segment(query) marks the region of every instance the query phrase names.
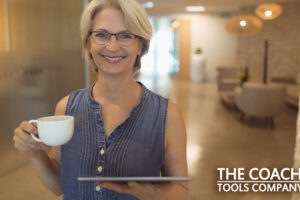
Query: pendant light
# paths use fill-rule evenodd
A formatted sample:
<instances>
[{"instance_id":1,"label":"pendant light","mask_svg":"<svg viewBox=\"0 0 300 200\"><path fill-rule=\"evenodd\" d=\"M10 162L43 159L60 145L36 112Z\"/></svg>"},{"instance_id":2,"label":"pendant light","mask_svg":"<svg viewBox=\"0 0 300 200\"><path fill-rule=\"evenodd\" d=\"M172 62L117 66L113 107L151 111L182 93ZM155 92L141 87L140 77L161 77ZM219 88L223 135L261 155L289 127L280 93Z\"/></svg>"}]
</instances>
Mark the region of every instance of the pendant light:
<instances>
[{"instance_id":1,"label":"pendant light","mask_svg":"<svg viewBox=\"0 0 300 200\"><path fill-rule=\"evenodd\" d=\"M276 3L266 3L258 6L257 7L255 11L256 13L256 15L265 20L272 20L278 17L282 14L282 6Z\"/></svg>"},{"instance_id":2,"label":"pendant light","mask_svg":"<svg viewBox=\"0 0 300 200\"><path fill-rule=\"evenodd\" d=\"M258 18L254 16L248 15L239 15L241 16L237 16L233 17L227 21L226 25L226 29L229 33L242 37L246 37L251 36L256 34L261 30L262 26L262 21Z\"/></svg>"}]
</instances>

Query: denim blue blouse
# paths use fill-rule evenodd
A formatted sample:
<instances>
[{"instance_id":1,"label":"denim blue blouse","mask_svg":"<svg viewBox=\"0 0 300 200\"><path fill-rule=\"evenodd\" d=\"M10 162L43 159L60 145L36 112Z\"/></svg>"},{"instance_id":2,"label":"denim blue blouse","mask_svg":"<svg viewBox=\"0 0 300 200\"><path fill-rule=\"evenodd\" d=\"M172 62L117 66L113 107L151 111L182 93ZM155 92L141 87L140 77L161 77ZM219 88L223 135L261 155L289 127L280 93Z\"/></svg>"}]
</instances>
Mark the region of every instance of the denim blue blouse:
<instances>
[{"instance_id":1,"label":"denim blue blouse","mask_svg":"<svg viewBox=\"0 0 300 200\"><path fill-rule=\"evenodd\" d=\"M143 84L139 83L142 88L141 96L138 105L133 108L128 117L118 126L114 130L106 140L105 135L105 131L103 121L101 117L101 105L93 99L91 94L93 85L85 89L81 89L71 93L68 101L65 114L74 116L75 120L74 134L71 140L66 144L61 146L61 179L64 197L64 200L134 200L138 199L128 194L122 194L103 188L97 187L98 182L81 182L77 181L77 177L82 176L86 177L101 176L107 177L138 176L160 176L161 169L163 164L164 156L165 127L168 103L168 100L148 90Z\"/></svg>"}]
</instances>

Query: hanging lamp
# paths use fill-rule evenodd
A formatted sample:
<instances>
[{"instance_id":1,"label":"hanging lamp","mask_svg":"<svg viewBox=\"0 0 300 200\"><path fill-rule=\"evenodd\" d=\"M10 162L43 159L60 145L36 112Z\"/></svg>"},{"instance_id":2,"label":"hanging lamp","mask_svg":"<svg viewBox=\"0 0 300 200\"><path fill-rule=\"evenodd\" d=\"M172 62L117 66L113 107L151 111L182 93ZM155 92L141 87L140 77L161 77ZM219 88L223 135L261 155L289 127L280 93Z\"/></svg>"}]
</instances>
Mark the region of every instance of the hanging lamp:
<instances>
[{"instance_id":1,"label":"hanging lamp","mask_svg":"<svg viewBox=\"0 0 300 200\"><path fill-rule=\"evenodd\" d=\"M258 18L254 16L248 15L239 15L241 16L237 16L233 17L227 21L226 25L226 29L229 33L242 37L246 37L251 36L256 34L261 30L262 26L262 21Z\"/></svg>"},{"instance_id":2,"label":"hanging lamp","mask_svg":"<svg viewBox=\"0 0 300 200\"><path fill-rule=\"evenodd\" d=\"M278 17L282 14L282 6L276 3L264 3L266 4L262 4L258 6L257 6L255 11L256 15L265 20L272 20Z\"/></svg>"}]
</instances>

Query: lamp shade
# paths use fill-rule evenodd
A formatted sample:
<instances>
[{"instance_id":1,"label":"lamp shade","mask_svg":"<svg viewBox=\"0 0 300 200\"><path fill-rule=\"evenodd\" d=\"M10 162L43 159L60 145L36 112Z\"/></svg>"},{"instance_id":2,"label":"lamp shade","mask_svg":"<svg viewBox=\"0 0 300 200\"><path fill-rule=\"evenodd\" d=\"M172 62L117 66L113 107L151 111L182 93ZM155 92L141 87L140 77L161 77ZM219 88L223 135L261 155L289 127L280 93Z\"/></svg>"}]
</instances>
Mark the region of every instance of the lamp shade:
<instances>
[{"instance_id":1,"label":"lamp shade","mask_svg":"<svg viewBox=\"0 0 300 200\"><path fill-rule=\"evenodd\" d=\"M257 6L257 7L255 11L256 13L256 15L265 20L270 20L274 19L278 17L282 14L282 6L276 3L267 3Z\"/></svg>"},{"instance_id":2,"label":"lamp shade","mask_svg":"<svg viewBox=\"0 0 300 200\"><path fill-rule=\"evenodd\" d=\"M248 15L240 15L242 16L237 16L233 17L227 21L226 25L226 29L229 33L242 37L246 37L251 36L256 34L261 30L262 26L262 21L258 18L254 16Z\"/></svg>"}]
</instances>

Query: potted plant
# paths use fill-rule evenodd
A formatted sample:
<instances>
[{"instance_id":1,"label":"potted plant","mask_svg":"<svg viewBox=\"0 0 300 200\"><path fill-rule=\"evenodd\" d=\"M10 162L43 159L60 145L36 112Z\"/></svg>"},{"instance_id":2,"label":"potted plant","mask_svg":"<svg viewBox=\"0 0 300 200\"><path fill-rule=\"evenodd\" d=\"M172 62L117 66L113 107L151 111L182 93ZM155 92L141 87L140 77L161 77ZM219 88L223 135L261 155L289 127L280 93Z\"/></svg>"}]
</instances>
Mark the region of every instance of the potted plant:
<instances>
[{"instance_id":1,"label":"potted plant","mask_svg":"<svg viewBox=\"0 0 300 200\"><path fill-rule=\"evenodd\" d=\"M197 47L192 55L191 59L190 74L190 80L194 82L204 82L205 78L205 57L201 48Z\"/></svg>"},{"instance_id":2,"label":"potted plant","mask_svg":"<svg viewBox=\"0 0 300 200\"><path fill-rule=\"evenodd\" d=\"M241 73L240 76L240 85L242 86L244 83L245 82L250 80L251 79L251 75L250 75L248 66L246 66L244 70L245 71Z\"/></svg>"},{"instance_id":3,"label":"potted plant","mask_svg":"<svg viewBox=\"0 0 300 200\"><path fill-rule=\"evenodd\" d=\"M195 53L195 54L199 54L197 55L202 54L202 49L200 48L196 48Z\"/></svg>"}]
</instances>

